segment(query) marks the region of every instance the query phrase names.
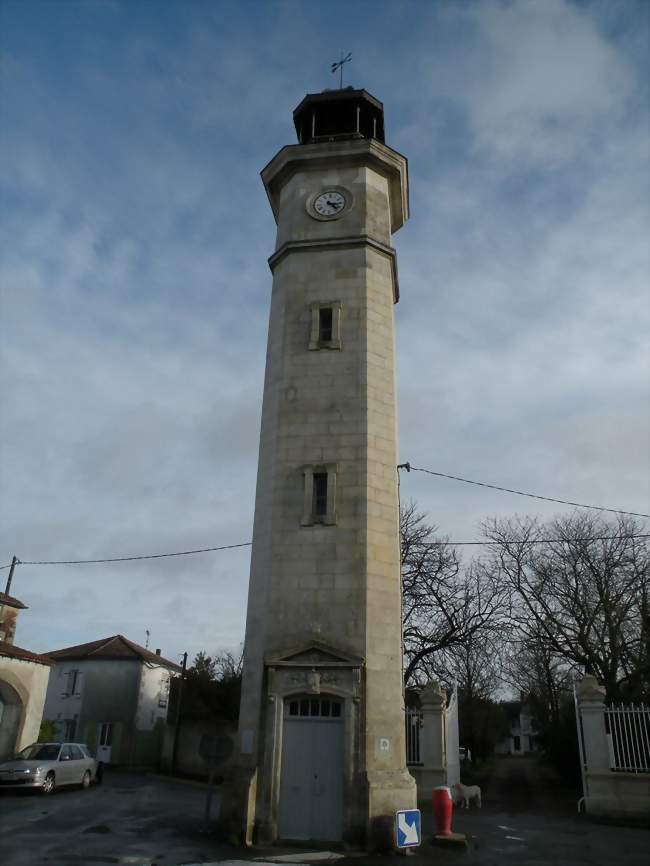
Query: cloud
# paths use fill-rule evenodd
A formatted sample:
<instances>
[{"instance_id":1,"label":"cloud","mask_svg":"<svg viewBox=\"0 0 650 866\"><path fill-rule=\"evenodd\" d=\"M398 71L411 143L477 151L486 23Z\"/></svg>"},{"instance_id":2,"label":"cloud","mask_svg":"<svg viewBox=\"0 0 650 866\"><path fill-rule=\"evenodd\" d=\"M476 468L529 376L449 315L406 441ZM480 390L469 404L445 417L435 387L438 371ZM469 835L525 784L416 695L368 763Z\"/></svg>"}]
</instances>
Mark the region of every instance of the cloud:
<instances>
[{"instance_id":1,"label":"cloud","mask_svg":"<svg viewBox=\"0 0 650 866\"><path fill-rule=\"evenodd\" d=\"M17 3L6 16L0 180L3 188L1 288L3 339L0 345L2 530L3 559L62 559L167 552L250 540L271 277L265 260L274 247L274 226L258 172L280 147L293 140L291 112L304 93L333 83L318 45L338 44L343 11L354 47L351 78L385 100L389 143L409 156L412 218L397 237L402 298L396 310L402 459L432 469L565 498L647 511L647 377L648 171L641 14L613 19L601 4L486 2L473 4L374 3L370 19L363 4L274 4L252 13L249 4L168 4L160 15L124 4L70 6L30 21ZM19 643L41 651L118 632L143 642L145 627L168 655L237 645L243 635L250 550L243 550L109 566L19 567L14 590L31 606L19 622ZM485 515L528 511L551 514L558 508L412 473L401 481L404 498L414 497L446 534L469 541Z\"/></svg>"},{"instance_id":2,"label":"cloud","mask_svg":"<svg viewBox=\"0 0 650 866\"><path fill-rule=\"evenodd\" d=\"M466 107L475 136L475 146L486 149L500 160L551 163L572 159L595 133L598 123L612 124L621 118L632 87L632 78L625 60L604 37L591 15L561 0L547 0L543 2L478 4L468 14L479 34L477 50L469 56L470 62L464 69L463 86L457 94Z\"/></svg>"}]
</instances>

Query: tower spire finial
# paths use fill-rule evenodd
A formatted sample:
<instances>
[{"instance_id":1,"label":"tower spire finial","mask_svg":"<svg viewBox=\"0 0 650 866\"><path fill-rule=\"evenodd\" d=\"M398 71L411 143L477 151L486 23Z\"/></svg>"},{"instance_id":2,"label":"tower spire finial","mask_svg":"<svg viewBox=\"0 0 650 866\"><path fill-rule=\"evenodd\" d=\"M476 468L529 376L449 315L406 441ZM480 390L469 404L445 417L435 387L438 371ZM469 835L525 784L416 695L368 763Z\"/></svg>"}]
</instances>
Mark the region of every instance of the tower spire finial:
<instances>
[{"instance_id":1,"label":"tower spire finial","mask_svg":"<svg viewBox=\"0 0 650 866\"><path fill-rule=\"evenodd\" d=\"M343 51L341 51L341 57L340 61L331 63L331 72L335 73L338 69L340 73L340 89L342 89L343 73L343 67L345 63L350 62L352 58L352 55L350 51L344 58Z\"/></svg>"}]
</instances>

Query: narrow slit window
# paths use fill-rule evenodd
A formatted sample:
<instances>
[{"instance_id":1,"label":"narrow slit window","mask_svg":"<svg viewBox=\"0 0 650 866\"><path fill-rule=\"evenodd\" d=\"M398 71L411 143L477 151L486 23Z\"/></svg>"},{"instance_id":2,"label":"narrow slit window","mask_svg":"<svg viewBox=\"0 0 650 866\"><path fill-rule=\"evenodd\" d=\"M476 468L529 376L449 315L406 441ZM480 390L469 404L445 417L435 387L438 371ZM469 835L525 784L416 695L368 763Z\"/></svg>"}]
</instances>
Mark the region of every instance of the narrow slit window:
<instances>
[{"instance_id":1,"label":"narrow slit window","mask_svg":"<svg viewBox=\"0 0 650 866\"><path fill-rule=\"evenodd\" d=\"M319 343L331 343L333 336L333 309L330 307L321 307L319 310Z\"/></svg>"},{"instance_id":2,"label":"narrow slit window","mask_svg":"<svg viewBox=\"0 0 650 866\"><path fill-rule=\"evenodd\" d=\"M328 475L324 472L319 472L313 474L313 508L314 516L319 517L323 517L327 515L327 499Z\"/></svg>"},{"instance_id":3,"label":"narrow slit window","mask_svg":"<svg viewBox=\"0 0 650 866\"><path fill-rule=\"evenodd\" d=\"M336 507L337 467L335 463L302 466L304 481L303 511L301 519L301 526L313 526L314 524L333 525L337 524Z\"/></svg>"},{"instance_id":4,"label":"narrow slit window","mask_svg":"<svg viewBox=\"0 0 650 866\"><path fill-rule=\"evenodd\" d=\"M340 301L320 301L311 303L311 324L308 350L341 350L341 318L342 306Z\"/></svg>"}]
</instances>

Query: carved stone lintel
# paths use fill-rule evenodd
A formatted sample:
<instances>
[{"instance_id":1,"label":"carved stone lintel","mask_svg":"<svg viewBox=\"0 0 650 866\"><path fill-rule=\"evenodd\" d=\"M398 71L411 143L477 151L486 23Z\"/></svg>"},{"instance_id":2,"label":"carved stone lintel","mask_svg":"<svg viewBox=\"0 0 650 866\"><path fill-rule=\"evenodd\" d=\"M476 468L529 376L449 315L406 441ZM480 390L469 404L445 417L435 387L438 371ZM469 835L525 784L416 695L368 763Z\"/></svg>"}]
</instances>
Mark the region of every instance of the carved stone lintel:
<instances>
[{"instance_id":1,"label":"carved stone lintel","mask_svg":"<svg viewBox=\"0 0 650 866\"><path fill-rule=\"evenodd\" d=\"M274 692L279 699L294 695L300 691L312 695L319 695L330 690L343 697L347 696L351 698L360 695L360 672L358 668L344 667L336 665L329 667L321 662L319 664L277 667L269 677L269 693Z\"/></svg>"},{"instance_id":2,"label":"carved stone lintel","mask_svg":"<svg viewBox=\"0 0 650 866\"><path fill-rule=\"evenodd\" d=\"M316 668L312 668L312 669L307 675L307 687L309 692L313 694L320 694L321 674L314 669Z\"/></svg>"}]
</instances>

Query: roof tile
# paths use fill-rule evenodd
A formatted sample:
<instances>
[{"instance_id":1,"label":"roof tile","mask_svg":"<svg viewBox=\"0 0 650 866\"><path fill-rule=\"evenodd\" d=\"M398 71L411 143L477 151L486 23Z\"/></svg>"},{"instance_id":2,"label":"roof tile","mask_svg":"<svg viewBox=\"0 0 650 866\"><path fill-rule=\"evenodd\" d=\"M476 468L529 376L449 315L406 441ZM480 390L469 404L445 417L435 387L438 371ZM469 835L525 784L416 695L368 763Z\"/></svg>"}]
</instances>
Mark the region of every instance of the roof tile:
<instances>
[{"instance_id":1,"label":"roof tile","mask_svg":"<svg viewBox=\"0 0 650 866\"><path fill-rule=\"evenodd\" d=\"M32 652L5 641L0 641L0 657L14 658L26 661L32 661L39 664L50 666L54 665L54 661L46 655L38 654Z\"/></svg>"},{"instance_id":2,"label":"roof tile","mask_svg":"<svg viewBox=\"0 0 650 866\"><path fill-rule=\"evenodd\" d=\"M143 661L161 666L176 671L182 670L179 665L158 655L118 634L110 637L53 651L46 653L53 660L72 659L131 659L138 658Z\"/></svg>"}]
</instances>

